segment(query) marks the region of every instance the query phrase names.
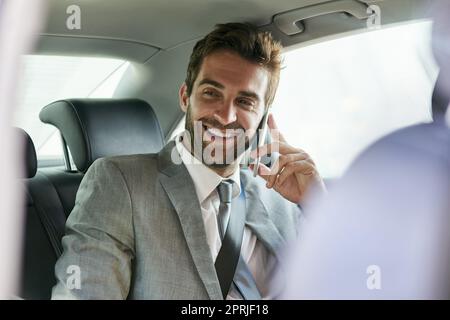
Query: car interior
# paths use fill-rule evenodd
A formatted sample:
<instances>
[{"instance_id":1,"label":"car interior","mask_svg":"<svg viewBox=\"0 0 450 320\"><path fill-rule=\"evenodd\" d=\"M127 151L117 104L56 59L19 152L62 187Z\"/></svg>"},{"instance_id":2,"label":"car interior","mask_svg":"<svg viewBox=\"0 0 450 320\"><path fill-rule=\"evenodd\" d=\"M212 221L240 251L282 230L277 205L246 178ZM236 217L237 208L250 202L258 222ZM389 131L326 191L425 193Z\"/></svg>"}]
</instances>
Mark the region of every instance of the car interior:
<instances>
[{"instance_id":1,"label":"car interior","mask_svg":"<svg viewBox=\"0 0 450 320\"><path fill-rule=\"evenodd\" d=\"M218 23L233 22L248 22L257 25L261 30L268 31L283 44L288 64L296 59L294 52L315 55L309 48L319 47L324 55L311 70L334 66L333 57L351 64L356 50L349 44L349 51L343 54L329 49L325 45L335 43L345 47L348 38L393 31L397 28L416 25L427 21L426 0L278 0L230 0L224 1L186 0L132 0L128 1L110 0L50 0L48 4L45 26L28 61L35 60L35 66L53 65L54 71L46 76L61 79L72 77L74 73L80 72L81 77L74 77L77 82L65 82L64 89L43 99L22 101L24 108L18 116L16 133L26 146L25 158L26 170L21 180L26 196L21 277L17 296L24 299L49 299L55 282L54 266L62 251L61 243L66 219L73 209L78 188L85 173L95 160L109 156L157 152L184 127L184 114L179 106L178 91L186 76L186 68L194 45ZM373 118L364 120L372 124L373 135L354 151L354 155L372 140L388 132L380 132L379 122L392 123L387 131L412 123L430 120L428 96L430 96L435 70L432 65L428 70L422 70L428 80L414 84L423 90L423 110L406 121L394 125L395 110L385 118ZM59 66L57 59L93 59L86 69L101 67L101 60L120 61L109 66L85 93L72 90L90 82L89 73L83 74L74 63L70 69ZM315 79L300 71L290 76L291 87L283 90L290 92L303 89L292 85L298 78L298 83L314 83L326 100L330 83L320 79L320 70ZM55 141L59 156L41 156L44 143ZM349 112L367 103L349 94L345 107ZM115 80L109 95L89 94L107 82ZM41 85L45 78L27 78L25 88ZM325 183L331 185L339 178L339 174L325 174ZM309 127L318 126L327 115L321 113L313 116L317 123L308 123ZM374 74L377 64L368 57L366 72ZM400 81L398 87L388 89L400 93L405 93L415 88L403 88ZM386 55L390 54L388 49L374 46L371 51ZM294 128L298 125L287 117L281 122ZM335 82L346 82L348 78L336 76ZM279 105L290 103L279 97ZM348 77L358 79L358 74L349 73ZM329 120L339 123L340 117ZM352 140L351 133L344 139ZM34 95L42 94L38 88ZM35 103L46 100L44 105ZM336 160L344 155L336 154ZM25 66L32 66L30 61Z\"/></svg>"}]
</instances>

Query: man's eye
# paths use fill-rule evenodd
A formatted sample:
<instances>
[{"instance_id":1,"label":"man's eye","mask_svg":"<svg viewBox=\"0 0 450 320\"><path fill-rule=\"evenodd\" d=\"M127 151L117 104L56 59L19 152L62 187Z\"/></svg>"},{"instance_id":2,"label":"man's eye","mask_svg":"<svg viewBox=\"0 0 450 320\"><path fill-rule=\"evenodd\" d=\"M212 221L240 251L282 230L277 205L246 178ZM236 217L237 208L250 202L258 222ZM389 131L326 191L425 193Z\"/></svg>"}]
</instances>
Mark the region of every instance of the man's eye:
<instances>
[{"instance_id":1,"label":"man's eye","mask_svg":"<svg viewBox=\"0 0 450 320\"><path fill-rule=\"evenodd\" d=\"M205 90L203 93L203 95L210 97L218 97L218 94L216 92L209 90Z\"/></svg>"},{"instance_id":2,"label":"man's eye","mask_svg":"<svg viewBox=\"0 0 450 320\"><path fill-rule=\"evenodd\" d=\"M255 106L254 105L253 101L246 99L239 99L238 98L237 103L240 105L247 108L251 109Z\"/></svg>"}]
</instances>

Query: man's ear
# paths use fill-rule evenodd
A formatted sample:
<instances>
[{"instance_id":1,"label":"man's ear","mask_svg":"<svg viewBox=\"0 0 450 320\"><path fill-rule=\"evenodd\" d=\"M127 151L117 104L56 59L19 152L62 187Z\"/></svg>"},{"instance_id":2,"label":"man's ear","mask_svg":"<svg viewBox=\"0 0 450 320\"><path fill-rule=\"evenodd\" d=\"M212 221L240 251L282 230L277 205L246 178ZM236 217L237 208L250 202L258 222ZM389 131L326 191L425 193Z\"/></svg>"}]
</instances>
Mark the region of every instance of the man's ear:
<instances>
[{"instance_id":1,"label":"man's ear","mask_svg":"<svg viewBox=\"0 0 450 320\"><path fill-rule=\"evenodd\" d=\"M189 103L189 97L187 93L187 87L186 83L183 83L180 88L179 91L179 101L181 109L182 109L186 114Z\"/></svg>"}]
</instances>

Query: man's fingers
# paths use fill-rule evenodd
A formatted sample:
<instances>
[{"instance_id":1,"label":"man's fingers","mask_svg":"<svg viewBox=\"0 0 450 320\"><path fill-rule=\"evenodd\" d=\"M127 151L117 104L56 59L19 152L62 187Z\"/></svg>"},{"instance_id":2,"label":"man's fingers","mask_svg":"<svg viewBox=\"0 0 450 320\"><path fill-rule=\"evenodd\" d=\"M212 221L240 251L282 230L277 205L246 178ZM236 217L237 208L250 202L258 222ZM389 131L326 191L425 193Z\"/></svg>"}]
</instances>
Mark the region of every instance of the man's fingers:
<instances>
[{"instance_id":1,"label":"man's fingers","mask_svg":"<svg viewBox=\"0 0 450 320\"><path fill-rule=\"evenodd\" d=\"M295 173L300 173L304 175L310 175L314 173L315 169L314 164L313 166L310 162L303 160L299 161L296 161L288 163L284 168L279 176L277 181L276 184L278 185L282 185L288 177Z\"/></svg>"},{"instance_id":2,"label":"man's fingers","mask_svg":"<svg viewBox=\"0 0 450 320\"><path fill-rule=\"evenodd\" d=\"M315 170L316 170L314 165L309 159L305 159L305 154L295 154L293 155L289 155L283 158L279 158L271 169L264 165L265 164L260 163L258 170L258 175L263 178L266 182L266 187L269 188L280 186L293 174L298 173L305 175L309 175L314 174ZM250 169L253 170L255 164L250 164Z\"/></svg>"},{"instance_id":3,"label":"man's fingers","mask_svg":"<svg viewBox=\"0 0 450 320\"><path fill-rule=\"evenodd\" d=\"M285 166L289 163L295 161L303 160L308 161L309 157L307 153L301 152L301 153L282 155L277 159L270 169L270 177L268 181L268 187L271 188L275 184L277 177L282 171Z\"/></svg>"}]
</instances>

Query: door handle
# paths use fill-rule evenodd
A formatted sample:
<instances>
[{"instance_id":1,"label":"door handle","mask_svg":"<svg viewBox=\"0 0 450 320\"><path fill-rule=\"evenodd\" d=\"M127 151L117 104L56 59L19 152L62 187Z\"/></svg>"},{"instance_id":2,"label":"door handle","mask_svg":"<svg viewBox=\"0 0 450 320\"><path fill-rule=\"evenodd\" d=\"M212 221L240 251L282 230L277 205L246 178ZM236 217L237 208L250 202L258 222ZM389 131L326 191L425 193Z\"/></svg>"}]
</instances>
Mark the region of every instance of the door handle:
<instances>
[{"instance_id":1,"label":"door handle","mask_svg":"<svg viewBox=\"0 0 450 320\"><path fill-rule=\"evenodd\" d=\"M276 26L284 33L287 35L292 35L304 32L304 25L300 22L306 19L312 18L328 14L335 13L345 12L358 19L361 20L367 19L372 16L371 10L368 10L369 6L361 2L354 0L334 0L336 1L331 1L321 4L309 6L275 15L273 21Z\"/></svg>"}]
</instances>

